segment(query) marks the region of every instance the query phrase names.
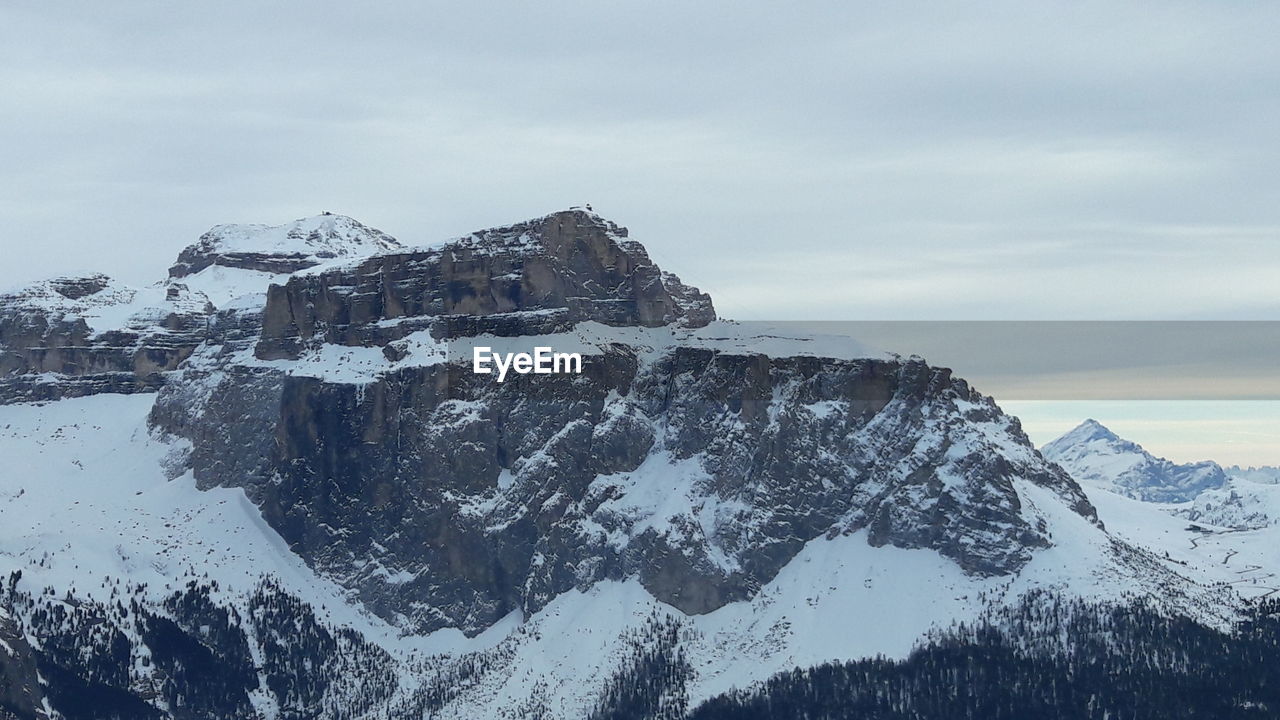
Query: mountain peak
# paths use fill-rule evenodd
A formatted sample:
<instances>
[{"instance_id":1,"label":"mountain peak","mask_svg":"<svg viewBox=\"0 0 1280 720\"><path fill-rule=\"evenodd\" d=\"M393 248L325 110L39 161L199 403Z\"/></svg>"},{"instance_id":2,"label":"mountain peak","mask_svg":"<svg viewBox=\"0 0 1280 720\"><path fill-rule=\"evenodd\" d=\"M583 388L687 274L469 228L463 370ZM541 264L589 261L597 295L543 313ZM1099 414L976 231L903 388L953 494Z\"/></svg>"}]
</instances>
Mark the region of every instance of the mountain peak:
<instances>
[{"instance_id":1,"label":"mountain peak","mask_svg":"<svg viewBox=\"0 0 1280 720\"><path fill-rule=\"evenodd\" d=\"M386 345L419 330L430 328L434 337L469 337L488 333L500 336L539 335L565 331L580 322L593 321L615 327L704 326L716 319L711 297L657 267L641 244L629 238L627 229L584 209L569 209L517 223L476 231L441 245L415 248L337 263L298 273L268 291L261 340L256 351L261 359L295 358L304 346L327 343L351 346Z\"/></svg>"},{"instance_id":2,"label":"mountain peak","mask_svg":"<svg viewBox=\"0 0 1280 720\"><path fill-rule=\"evenodd\" d=\"M1115 451L1141 453L1146 452L1136 444L1121 438L1100 422L1092 418L1088 418L1071 430L1046 445L1044 451L1046 455L1059 455L1075 447L1092 444L1112 447Z\"/></svg>"},{"instance_id":3,"label":"mountain peak","mask_svg":"<svg viewBox=\"0 0 1280 720\"><path fill-rule=\"evenodd\" d=\"M1116 434L1100 422L1092 418L1088 418L1069 434L1074 435L1078 434L1092 438L1121 439Z\"/></svg>"},{"instance_id":4,"label":"mountain peak","mask_svg":"<svg viewBox=\"0 0 1280 720\"><path fill-rule=\"evenodd\" d=\"M1096 420L1087 419L1074 429L1045 445L1041 451L1046 458L1061 465L1080 482L1107 489L1137 499L1155 502L1185 502L1207 489L1220 487L1227 481L1224 472L1215 462L1190 463L1181 465L1153 455L1138 444L1120 437Z\"/></svg>"},{"instance_id":5,"label":"mountain peak","mask_svg":"<svg viewBox=\"0 0 1280 720\"><path fill-rule=\"evenodd\" d=\"M565 241L572 243L591 242L603 240L615 243L626 251L644 255L645 251L642 245L629 239L629 229L594 212L580 207L574 207L506 225L478 230L448 243L451 247L485 251L490 251L522 245L543 247L556 254L571 252L575 248L562 246Z\"/></svg>"},{"instance_id":6,"label":"mountain peak","mask_svg":"<svg viewBox=\"0 0 1280 720\"><path fill-rule=\"evenodd\" d=\"M180 253L176 263L169 271L170 277L178 278L193 274L213 265L274 273L288 273L314 266L329 259L364 256L402 247L395 238L347 216L326 212L279 225L251 224L217 224Z\"/></svg>"}]
</instances>

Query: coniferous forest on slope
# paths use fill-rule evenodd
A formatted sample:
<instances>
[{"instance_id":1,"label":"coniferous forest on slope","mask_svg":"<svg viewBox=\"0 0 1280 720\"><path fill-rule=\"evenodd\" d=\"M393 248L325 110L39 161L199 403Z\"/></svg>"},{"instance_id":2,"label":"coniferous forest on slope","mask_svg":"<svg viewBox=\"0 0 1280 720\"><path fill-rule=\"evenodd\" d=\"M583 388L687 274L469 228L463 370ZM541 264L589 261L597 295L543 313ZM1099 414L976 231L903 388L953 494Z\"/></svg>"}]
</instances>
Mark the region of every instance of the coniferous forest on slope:
<instances>
[{"instance_id":1,"label":"coniferous forest on slope","mask_svg":"<svg viewBox=\"0 0 1280 720\"><path fill-rule=\"evenodd\" d=\"M1039 590L1014 607L994 610L979 622L939 630L904 660L877 658L789 671L751 689L717 697L697 705L688 700L693 663L682 643L683 624L673 617L653 617L630 640L635 652L601 692L590 720L753 720L758 719L983 720L1044 719L1118 720L1280 717L1280 600L1258 601L1231 629L1214 629L1184 617L1163 615L1142 599L1126 605L1087 603ZM10 581L4 605L23 618L40 645L32 650L53 708L69 719L159 717L146 696L162 697L175 718L257 718L248 697L259 688L257 669L265 672L266 686L286 718L357 717L372 712L403 719L430 716L473 674L500 658L482 653L464 663L439 666L437 681L421 688L410 702L384 705L397 684L386 655L351 631L332 632L317 621L309 606L265 581L254 594L248 617L213 600L217 585L194 582L170 595L163 608L146 608L125 587L112 605L15 593ZM141 693L128 657L138 654L136 646L146 648L150 692ZM324 689L341 685L346 702L340 710L325 700ZM511 708L514 717L540 717L540 707ZM245 640L252 635L261 646L256 660Z\"/></svg>"},{"instance_id":2,"label":"coniferous forest on slope","mask_svg":"<svg viewBox=\"0 0 1280 720\"><path fill-rule=\"evenodd\" d=\"M1280 718L1280 601L1270 600L1256 604L1232 632L1221 632L1183 618L1162 616L1141 603L1121 608L1062 602L1043 594L993 619L953 629L899 661L877 658L781 673L756 690L718 697L701 705L689 716L695 720L748 720L774 718L889 720L1132 720Z\"/></svg>"}]
</instances>

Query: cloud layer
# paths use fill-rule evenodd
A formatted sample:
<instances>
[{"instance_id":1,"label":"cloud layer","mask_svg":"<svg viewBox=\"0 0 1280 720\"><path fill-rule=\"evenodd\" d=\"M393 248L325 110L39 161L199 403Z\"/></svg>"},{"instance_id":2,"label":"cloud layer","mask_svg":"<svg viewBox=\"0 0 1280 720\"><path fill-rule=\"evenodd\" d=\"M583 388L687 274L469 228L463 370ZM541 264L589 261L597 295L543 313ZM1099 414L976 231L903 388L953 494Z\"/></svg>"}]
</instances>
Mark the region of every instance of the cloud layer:
<instances>
[{"instance_id":1,"label":"cloud layer","mask_svg":"<svg viewBox=\"0 0 1280 720\"><path fill-rule=\"evenodd\" d=\"M1277 319L1280 307L1273 285L1280 272L1280 143L1273 120L1280 115L1280 7L1267 4L1173 3L1119 6L1113 3L809 3L786 9L736 3L379 3L223 3L207 8L157 3L17 2L0 7L0 215L0 286L63 272L99 269L135 283L158 278L179 249L216 222L280 222L325 210L347 213L411 243L427 242L585 202L629 227L661 263L712 292L724 314L747 319Z\"/></svg>"}]
</instances>

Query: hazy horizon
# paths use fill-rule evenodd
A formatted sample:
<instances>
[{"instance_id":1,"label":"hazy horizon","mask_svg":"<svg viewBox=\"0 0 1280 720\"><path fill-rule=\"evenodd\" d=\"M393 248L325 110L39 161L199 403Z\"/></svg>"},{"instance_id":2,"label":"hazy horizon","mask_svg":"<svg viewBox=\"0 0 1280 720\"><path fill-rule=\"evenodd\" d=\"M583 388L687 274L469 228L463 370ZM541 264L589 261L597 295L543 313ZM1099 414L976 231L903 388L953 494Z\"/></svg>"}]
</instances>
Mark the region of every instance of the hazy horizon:
<instances>
[{"instance_id":1,"label":"hazy horizon","mask_svg":"<svg viewBox=\"0 0 1280 720\"><path fill-rule=\"evenodd\" d=\"M1280 467L1280 401L1001 401L997 403L1007 412L1018 417L1031 440L1039 448L1073 429L1086 419L1094 419L1122 438L1135 442L1154 455L1182 464L1211 460L1225 467L1230 465Z\"/></svg>"}]
</instances>

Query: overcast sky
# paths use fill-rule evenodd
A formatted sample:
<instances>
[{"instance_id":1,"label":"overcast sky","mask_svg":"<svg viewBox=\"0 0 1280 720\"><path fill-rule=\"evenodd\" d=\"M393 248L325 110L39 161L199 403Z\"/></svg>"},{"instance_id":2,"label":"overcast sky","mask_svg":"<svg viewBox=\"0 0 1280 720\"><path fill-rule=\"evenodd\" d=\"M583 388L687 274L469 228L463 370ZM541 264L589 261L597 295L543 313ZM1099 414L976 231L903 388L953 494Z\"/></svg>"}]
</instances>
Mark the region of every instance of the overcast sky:
<instances>
[{"instance_id":1,"label":"overcast sky","mask_svg":"<svg viewBox=\"0 0 1280 720\"><path fill-rule=\"evenodd\" d=\"M811 3L512 3L74 3L7 0L0 9L0 285L95 268L137 284L160 278L178 251L216 222L281 222L326 210L348 214L416 245L582 203L631 228L660 264L712 292L723 315L745 319L1280 318L1280 4L1259 2Z\"/></svg>"}]
</instances>

